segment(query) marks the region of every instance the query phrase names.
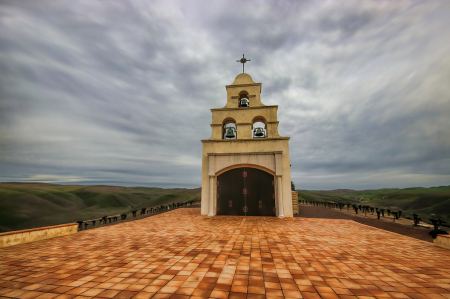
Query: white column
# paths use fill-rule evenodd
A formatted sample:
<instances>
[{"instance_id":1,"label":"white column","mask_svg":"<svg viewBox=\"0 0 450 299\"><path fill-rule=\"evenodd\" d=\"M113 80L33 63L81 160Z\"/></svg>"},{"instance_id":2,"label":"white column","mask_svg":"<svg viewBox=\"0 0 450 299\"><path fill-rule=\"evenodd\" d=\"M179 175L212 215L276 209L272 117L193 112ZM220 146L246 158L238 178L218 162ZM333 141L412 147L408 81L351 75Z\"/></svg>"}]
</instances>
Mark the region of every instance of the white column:
<instances>
[{"instance_id":1,"label":"white column","mask_svg":"<svg viewBox=\"0 0 450 299\"><path fill-rule=\"evenodd\" d=\"M214 205L214 194L215 188L214 188L215 168L215 155L213 154L208 154L209 158L209 185L209 207L208 216L215 216Z\"/></svg>"},{"instance_id":2,"label":"white column","mask_svg":"<svg viewBox=\"0 0 450 299\"><path fill-rule=\"evenodd\" d=\"M283 173L282 168L282 151L276 151L275 153L274 151L275 157L275 174L277 178L277 197L278 213L278 217L280 218L284 218L284 211L283 196L282 187L283 189L282 182L282 177Z\"/></svg>"},{"instance_id":3,"label":"white column","mask_svg":"<svg viewBox=\"0 0 450 299\"><path fill-rule=\"evenodd\" d=\"M208 216L214 216L214 176L210 176L209 179L209 211Z\"/></svg>"},{"instance_id":4,"label":"white column","mask_svg":"<svg viewBox=\"0 0 450 299\"><path fill-rule=\"evenodd\" d=\"M281 176L277 176L277 189L278 197L277 195L278 201L278 217L280 218L284 218L283 198L282 195L282 181Z\"/></svg>"}]
</instances>

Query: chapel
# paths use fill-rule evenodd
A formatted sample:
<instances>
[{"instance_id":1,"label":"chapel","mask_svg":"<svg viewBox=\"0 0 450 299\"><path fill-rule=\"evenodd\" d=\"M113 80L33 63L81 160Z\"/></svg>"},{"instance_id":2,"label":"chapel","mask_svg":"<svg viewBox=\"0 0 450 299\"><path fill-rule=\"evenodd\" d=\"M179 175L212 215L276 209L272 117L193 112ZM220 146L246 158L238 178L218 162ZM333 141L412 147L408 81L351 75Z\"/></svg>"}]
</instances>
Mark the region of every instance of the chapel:
<instances>
[{"instance_id":1,"label":"chapel","mask_svg":"<svg viewBox=\"0 0 450 299\"><path fill-rule=\"evenodd\" d=\"M212 134L210 139L201 140L203 144L202 163L202 181L201 214L210 216L223 215L260 216L293 217L289 148L289 137L283 137L278 134L277 105L264 105L261 100L261 83L255 83L249 74L242 73L237 76L232 84L226 86L227 94L227 101L225 107L212 109Z\"/></svg>"}]
</instances>

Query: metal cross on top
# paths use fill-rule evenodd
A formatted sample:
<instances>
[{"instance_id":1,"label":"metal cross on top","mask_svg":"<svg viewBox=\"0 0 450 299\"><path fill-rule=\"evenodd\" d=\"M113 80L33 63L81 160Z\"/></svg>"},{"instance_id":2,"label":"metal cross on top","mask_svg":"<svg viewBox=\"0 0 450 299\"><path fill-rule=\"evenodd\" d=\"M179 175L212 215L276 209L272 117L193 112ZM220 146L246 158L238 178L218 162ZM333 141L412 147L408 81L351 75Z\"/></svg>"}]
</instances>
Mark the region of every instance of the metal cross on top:
<instances>
[{"instance_id":1,"label":"metal cross on top","mask_svg":"<svg viewBox=\"0 0 450 299\"><path fill-rule=\"evenodd\" d=\"M244 72L244 65L247 61L251 61L250 60L245 58L244 53L243 55L243 59L242 57L239 61L238 59L237 62L241 62L243 67L243 74Z\"/></svg>"}]
</instances>

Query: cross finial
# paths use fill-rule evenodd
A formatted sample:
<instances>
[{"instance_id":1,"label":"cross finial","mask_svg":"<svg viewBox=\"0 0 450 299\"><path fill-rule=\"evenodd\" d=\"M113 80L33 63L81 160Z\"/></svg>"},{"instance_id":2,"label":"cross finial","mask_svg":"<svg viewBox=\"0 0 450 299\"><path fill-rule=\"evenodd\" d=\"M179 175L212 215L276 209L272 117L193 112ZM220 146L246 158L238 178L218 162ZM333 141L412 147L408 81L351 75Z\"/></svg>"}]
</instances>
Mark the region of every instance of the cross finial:
<instances>
[{"instance_id":1,"label":"cross finial","mask_svg":"<svg viewBox=\"0 0 450 299\"><path fill-rule=\"evenodd\" d=\"M243 67L243 74L244 72L244 65L247 61L251 61L250 60L245 58L244 53L243 56L240 60L237 60L237 62L241 62Z\"/></svg>"}]
</instances>

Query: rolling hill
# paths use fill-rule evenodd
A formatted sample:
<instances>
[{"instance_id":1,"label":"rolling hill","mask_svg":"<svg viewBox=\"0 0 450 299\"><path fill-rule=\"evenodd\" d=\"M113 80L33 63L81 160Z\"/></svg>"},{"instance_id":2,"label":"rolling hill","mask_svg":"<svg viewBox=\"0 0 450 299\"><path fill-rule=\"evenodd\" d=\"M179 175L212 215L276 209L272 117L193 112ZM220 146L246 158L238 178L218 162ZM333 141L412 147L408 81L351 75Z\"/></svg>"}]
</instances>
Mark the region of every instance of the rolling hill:
<instances>
[{"instance_id":1,"label":"rolling hill","mask_svg":"<svg viewBox=\"0 0 450 299\"><path fill-rule=\"evenodd\" d=\"M310 201L346 203L367 205L373 207L384 208L394 210L401 210L404 217L411 218L413 214L418 214L423 221L430 223L428 220L432 214L442 217L447 222L446 226L450 226L450 186L442 186L438 187L424 188L420 187L400 189L395 188L391 189L365 190L358 191L354 190L342 189L327 191L321 191L299 190L299 199Z\"/></svg>"},{"instance_id":2,"label":"rolling hill","mask_svg":"<svg viewBox=\"0 0 450 299\"><path fill-rule=\"evenodd\" d=\"M201 188L191 189L171 189L136 187L63 185L39 183L0 183L0 232L48 226L102 217L106 215L115 215L123 213L129 213L133 210L145 207L149 208L163 204L185 202L200 196ZM298 190L300 200L357 204L402 211L402 216L411 218L414 213L419 215L426 223L431 214L440 215L450 225L450 186L440 186L442 187L420 188L365 190L360 191L344 189L326 191Z\"/></svg>"},{"instance_id":3,"label":"rolling hill","mask_svg":"<svg viewBox=\"0 0 450 299\"><path fill-rule=\"evenodd\" d=\"M171 189L136 187L100 186L63 185L39 183L0 183L0 232L25 229L55 225L96 218L104 216L130 212L132 210L143 207L151 207L167 203L188 201L200 196L201 189Z\"/></svg>"}]
</instances>

